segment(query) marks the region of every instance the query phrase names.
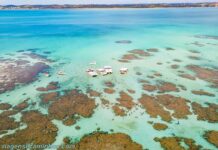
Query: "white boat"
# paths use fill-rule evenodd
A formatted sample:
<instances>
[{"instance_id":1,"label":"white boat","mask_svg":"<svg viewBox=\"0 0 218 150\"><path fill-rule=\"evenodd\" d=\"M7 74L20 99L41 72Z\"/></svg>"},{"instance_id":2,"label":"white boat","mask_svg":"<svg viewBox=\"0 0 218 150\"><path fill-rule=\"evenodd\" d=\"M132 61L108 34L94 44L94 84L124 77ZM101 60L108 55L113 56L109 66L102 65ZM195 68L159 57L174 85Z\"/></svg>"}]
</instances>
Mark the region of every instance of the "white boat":
<instances>
[{"instance_id":1,"label":"white boat","mask_svg":"<svg viewBox=\"0 0 218 150\"><path fill-rule=\"evenodd\" d=\"M49 73L47 71L46 73L45 71L44 76L49 77L50 77Z\"/></svg>"},{"instance_id":2,"label":"white boat","mask_svg":"<svg viewBox=\"0 0 218 150\"><path fill-rule=\"evenodd\" d=\"M128 68L122 67L120 70L121 75L122 74L126 74L128 72Z\"/></svg>"},{"instance_id":3,"label":"white boat","mask_svg":"<svg viewBox=\"0 0 218 150\"><path fill-rule=\"evenodd\" d=\"M96 64L95 60L94 62L89 63L89 65L96 65Z\"/></svg>"},{"instance_id":4,"label":"white boat","mask_svg":"<svg viewBox=\"0 0 218 150\"><path fill-rule=\"evenodd\" d=\"M98 75L96 71L92 69L89 69L85 72L87 72L89 76L95 77L99 76Z\"/></svg>"},{"instance_id":5,"label":"white boat","mask_svg":"<svg viewBox=\"0 0 218 150\"><path fill-rule=\"evenodd\" d=\"M110 66L104 66L104 68L107 74L112 74L113 72L112 67Z\"/></svg>"},{"instance_id":6,"label":"white boat","mask_svg":"<svg viewBox=\"0 0 218 150\"><path fill-rule=\"evenodd\" d=\"M102 76L107 75L107 73L105 69L101 68L99 69L97 69L98 74L102 75L104 75Z\"/></svg>"},{"instance_id":7,"label":"white boat","mask_svg":"<svg viewBox=\"0 0 218 150\"><path fill-rule=\"evenodd\" d=\"M60 71L56 74L60 75L64 75L66 74L62 71Z\"/></svg>"}]
</instances>

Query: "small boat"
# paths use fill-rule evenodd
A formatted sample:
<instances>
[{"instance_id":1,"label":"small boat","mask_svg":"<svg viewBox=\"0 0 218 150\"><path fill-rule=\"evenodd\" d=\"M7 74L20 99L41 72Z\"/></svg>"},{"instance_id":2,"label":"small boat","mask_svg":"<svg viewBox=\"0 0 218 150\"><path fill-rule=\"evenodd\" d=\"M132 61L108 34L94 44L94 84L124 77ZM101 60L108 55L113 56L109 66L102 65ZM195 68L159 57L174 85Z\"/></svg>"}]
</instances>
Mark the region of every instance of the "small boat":
<instances>
[{"instance_id":1,"label":"small boat","mask_svg":"<svg viewBox=\"0 0 218 150\"><path fill-rule=\"evenodd\" d=\"M89 76L95 77L99 76L98 75L96 71L92 69L89 69L85 72L87 72Z\"/></svg>"},{"instance_id":2,"label":"small boat","mask_svg":"<svg viewBox=\"0 0 218 150\"><path fill-rule=\"evenodd\" d=\"M49 77L50 77L50 75L47 71L46 73L45 71L44 76Z\"/></svg>"},{"instance_id":3,"label":"small boat","mask_svg":"<svg viewBox=\"0 0 218 150\"><path fill-rule=\"evenodd\" d=\"M86 70L87 73L90 72L94 71L94 69L90 69L90 68Z\"/></svg>"},{"instance_id":4,"label":"small boat","mask_svg":"<svg viewBox=\"0 0 218 150\"><path fill-rule=\"evenodd\" d=\"M107 71L106 73L105 69L101 68L99 69L97 69L97 73L104 76L105 75L107 75Z\"/></svg>"},{"instance_id":5,"label":"small boat","mask_svg":"<svg viewBox=\"0 0 218 150\"><path fill-rule=\"evenodd\" d=\"M113 72L112 67L110 66L104 66L104 68L107 74L112 74Z\"/></svg>"},{"instance_id":6,"label":"small boat","mask_svg":"<svg viewBox=\"0 0 218 150\"><path fill-rule=\"evenodd\" d=\"M128 68L122 67L120 70L120 74L126 74L128 72Z\"/></svg>"},{"instance_id":7,"label":"small boat","mask_svg":"<svg viewBox=\"0 0 218 150\"><path fill-rule=\"evenodd\" d=\"M60 75L64 75L66 74L62 71L60 71L56 74Z\"/></svg>"},{"instance_id":8,"label":"small boat","mask_svg":"<svg viewBox=\"0 0 218 150\"><path fill-rule=\"evenodd\" d=\"M181 123L178 121L177 124L178 125Z\"/></svg>"},{"instance_id":9,"label":"small boat","mask_svg":"<svg viewBox=\"0 0 218 150\"><path fill-rule=\"evenodd\" d=\"M96 64L95 60L94 62L89 63L89 65L96 65Z\"/></svg>"}]
</instances>

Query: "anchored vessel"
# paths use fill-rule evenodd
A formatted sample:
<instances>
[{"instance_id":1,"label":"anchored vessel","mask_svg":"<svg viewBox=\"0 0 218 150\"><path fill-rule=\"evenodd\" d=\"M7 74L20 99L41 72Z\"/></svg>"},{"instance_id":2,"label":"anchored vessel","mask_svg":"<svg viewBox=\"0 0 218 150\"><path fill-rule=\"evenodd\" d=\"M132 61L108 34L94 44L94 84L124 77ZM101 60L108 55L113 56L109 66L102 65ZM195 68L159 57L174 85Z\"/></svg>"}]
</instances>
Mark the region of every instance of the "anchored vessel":
<instances>
[{"instance_id":1,"label":"anchored vessel","mask_svg":"<svg viewBox=\"0 0 218 150\"><path fill-rule=\"evenodd\" d=\"M107 74L112 74L113 72L112 67L110 66L104 66L104 68Z\"/></svg>"},{"instance_id":2,"label":"anchored vessel","mask_svg":"<svg viewBox=\"0 0 218 150\"><path fill-rule=\"evenodd\" d=\"M98 76L97 72L93 69L89 69L85 72L89 73L87 74L93 77L97 77Z\"/></svg>"},{"instance_id":3,"label":"anchored vessel","mask_svg":"<svg viewBox=\"0 0 218 150\"><path fill-rule=\"evenodd\" d=\"M122 74L126 74L128 72L128 68L122 67L120 70L121 75Z\"/></svg>"}]
</instances>

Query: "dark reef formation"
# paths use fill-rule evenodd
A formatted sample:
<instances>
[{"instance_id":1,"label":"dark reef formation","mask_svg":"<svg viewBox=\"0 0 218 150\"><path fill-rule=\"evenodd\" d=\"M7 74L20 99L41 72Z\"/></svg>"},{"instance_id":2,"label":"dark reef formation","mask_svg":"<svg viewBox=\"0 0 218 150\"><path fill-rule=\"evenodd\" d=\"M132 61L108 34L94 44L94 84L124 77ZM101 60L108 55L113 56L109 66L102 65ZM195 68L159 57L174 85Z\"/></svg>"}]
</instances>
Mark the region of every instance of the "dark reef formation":
<instances>
[{"instance_id":1,"label":"dark reef formation","mask_svg":"<svg viewBox=\"0 0 218 150\"><path fill-rule=\"evenodd\" d=\"M154 129L159 131L161 130L165 130L169 127L165 124L161 123L154 123L153 126Z\"/></svg>"},{"instance_id":2,"label":"dark reef formation","mask_svg":"<svg viewBox=\"0 0 218 150\"><path fill-rule=\"evenodd\" d=\"M213 69L199 66L195 65L188 65L187 68L188 69L194 72L195 73L197 78L201 79L210 83L212 87L217 88L218 88L218 71L217 69Z\"/></svg>"},{"instance_id":3,"label":"dark reef formation","mask_svg":"<svg viewBox=\"0 0 218 150\"><path fill-rule=\"evenodd\" d=\"M204 135L205 139L212 144L218 148L218 131L210 130L212 131L207 131Z\"/></svg>"},{"instance_id":4,"label":"dark reef formation","mask_svg":"<svg viewBox=\"0 0 218 150\"><path fill-rule=\"evenodd\" d=\"M0 114L0 134L3 133L4 133L6 132L7 134L7 130L12 130L18 128L20 123L15 121L15 119L10 117L5 114Z\"/></svg>"},{"instance_id":5,"label":"dark reef formation","mask_svg":"<svg viewBox=\"0 0 218 150\"><path fill-rule=\"evenodd\" d=\"M179 92L179 90L175 84L169 82L159 81L158 82L158 83L154 85L155 84L151 84L147 83L143 84L143 88L145 91L154 92L152 91L157 91L158 93L173 92Z\"/></svg>"},{"instance_id":6,"label":"dark reef formation","mask_svg":"<svg viewBox=\"0 0 218 150\"><path fill-rule=\"evenodd\" d=\"M164 137L162 138L157 138L153 139L157 142L160 142L161 146L166 150L186 150L188 148L190 150L197 150L202 148L202 146L196 144L194 140L189 138L177 137Z\"/></svg>"},{"instance_id":7,"label":"dark reef formation","mask_svg":"<svg viewBox=\"0 0 218 150\"><path fill-rule=\"evenodd\" d=\"M8 59L1 59L0 62L0 73L1 71L0 80L0 94L14 89L15 88L17 84L27 84L32 82L36 80L37 79L37 75L47 69L49 69L49 67L47 64L48 60L45 58L42 59L42 56L35 53L25 53L25 57L27 57L28 58L16 59L18 58ZM29 62L30 57L32 59L37 59L33 62ZM33 54L34 56L34 57L32 56Z\"/></svg>"},{"instance_id":8,"label":"dark reef formation","mask_svg":"<svg viewBox=\"0 0 218 150\"><path fill-rule=\"evenodd\" d=\"M31 111L27 112L24 112L22 117L21 121L27 125L27 127L23 129L18 130L14 133L9 135L4 136L0 141L0 145L9 144L19 145L20 144L25 144L29 143L36 144L52 144L55 140L55 138L57 134L57 127L51 122L47 116L40 113L36 111Z\"/></svg>"},{"instance_id":9,"label":"dark reef formation","mask_svg":"<svg viewBox=\"0 0 218 150\"><path fill-rule=\"evenodd\" d=\"M139 101L146 110L146 111L150 116L155 118L159 116L163 120L168 122L172 120L172 117L180 119L183 118L187 118L187 116L191 114L189 107L187 104L188 100L185 99L180 97L176 97L172 95L167 94L154 96L150 96L145 94L139 99ZM172 116L169 110L171 110L173 111Z\"/></svg>"},{"instance_id":10,"label":"dark reef formation","mask_svg":"<svg viewBox=\"0 0 218 150\"><path fill-rule=\"evenodd\" d=\"M63 121L72 117L76 114L85 117L90 117L94 112L95 106L96 108L95 102L94 100L90 98L86 95L77 90L66 91L65 95L58 97L56 101L55 101L50 105L48 110L49 112L49 116L55 119L62 120L64 120Z\"/></svg>"},{"instance_id":11,"label":"dark reef formation","mask_svg":"<svg viewBox=\"0 0 218 150\"><path fill-rule=\"evenodd\" d=\"M57 90L59 87L59 83L57 82L51 82L45 87L40 87L35 90L40 91L48 91Z\"/></svg>"},{"instance_id":12,"label":"dark reef formation","mask_svg":"<svg viewBox=\"0 0 218 150\"><path fill-rule=\"evenodd\" d=\"M122 62L126 63L131 61L132 60L137 60L141 59L145 57L151 56L151 54L150 53L140 49L136 49L128 51L128 53L123 55L124 56L120 57L122 58L117 61Z\"/></svg>"},{"instance_id":13,"label":"dark reef formation","mask_svg":"<svg viewBox=\"0 0 218 150\"><path fill-rule=\"evenodd\" d=\"M12 106L10 104L6 103L1 103L0 106L0 110L7 110L11 108Z\"/></svg>"},{"instance_id":14,"label":"dark reef formation","mask_svg":"<svg viewBox=\"0 0 218 150\"><path fill-rule=\"evenodd\" d=\"M133 42L129 40L118 40L120 41L115 41L115 43L122 44L131 44Z\"/></svg>"},{"instance_id":15,"label":"dark reef formation","mask_svg":"<svg viewBox=\"0 0 218 150\"><path fill-rule=\"evenodd\" d=\"M43 104L47 104L52 101L56 100L58 98L59 94L58 92L50 92L52 93L48 93L42 94L40 95L41 101Z\"/></svg>"},{"instance_id":16,"label":"dark reef formation","mask_svg":"<svg viewBox=\"0 0 218 150\"><path fill-rule=\"evenodd\" d=\"M133 102L133 98L129 95L123 91L121 91L120 94L120 98L117 99L119 103L119 105L128 109L132 109L134 107L135 103Z\"/></svg>"},{"instance_id":17,"label":"dark reef formation","mask_svg":"<svg viewBox=\"0 0 218 150\"><path fill-rule=\"evenodd\" d=\"M142 146L139 144L131 140L131 139L128 135L121 133L115 133L111 134L103 133L96 132L96 133L91 134L83 137L79 142L75 144L75 150L88 150L92 149L104 150L113 150L111 149L118 150L142 150Z\"/></svg>"},{"instance_id":18,"label":"dark reef formation","mask_svg":"<svg viewBox=\"0 0 218 150\"><path fill-rule=\"evenodd\" d=\"M205 91L201 90L193 90L192 92L193 94L202 96L203 95L204 96L215 97L215 94Z\"/></svg>"},{"instance_id":19,"label":"dark reef formation","mask_svg":"<svg viewBox=\"0 0 218 150\"><path fill-rule=\"evenodd\" d=\"M194 102L190 105L192 105L192 108L195 115L196 113L197 117L198 120L202 120L207 121L213 123L217 123L218 121L218 106L217 104L209 103L208 102L207 107L202 106L198 103Z\"/></svg>"}]
</instances>

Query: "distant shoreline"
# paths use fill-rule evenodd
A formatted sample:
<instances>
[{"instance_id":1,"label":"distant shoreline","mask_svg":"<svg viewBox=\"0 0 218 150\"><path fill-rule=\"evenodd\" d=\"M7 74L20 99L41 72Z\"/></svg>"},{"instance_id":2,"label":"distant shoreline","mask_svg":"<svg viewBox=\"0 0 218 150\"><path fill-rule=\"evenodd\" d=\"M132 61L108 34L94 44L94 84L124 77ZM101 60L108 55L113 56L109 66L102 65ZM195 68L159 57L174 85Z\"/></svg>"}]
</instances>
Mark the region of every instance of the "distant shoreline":
<instances>
[{"instance_id":1,"label":"distant shoreline","mask_svg":"<svg viewBox=\"0 0 218 150\"><path fill-rule=\"evenodd\" d=\"M218 7L161 7L145 8L133 8L130 7L126 8L63 8L65 9L61 8L53 8L39 9L0 9L0 11L5 11L3 10L12 11L16 11L14 10L20 11L18 10L23 11L29 11L27 10L31 11L32 10L32 11L36 10L34 11L41 10L122 10L135 9L139 9L137 10L144 9L174 9L181 8L179 9L194 8L192 9L197 8L218 8Z\"/></svg>"},{"instance_id":2,"label":"distant shoreline","mask_svg":"<svg viewBox=\"0 0 218 150\"><path fill-rule=\"evenodd\" d=\"M210 2L206 3L170 3L152 4L119 4L105 5L107 4L89 5L50 5L0 5L0 10L38 10L57 9L111 9L130 8L191 8L214 7L218 7L218 2Z\"/></svg>"}]
</instances>

